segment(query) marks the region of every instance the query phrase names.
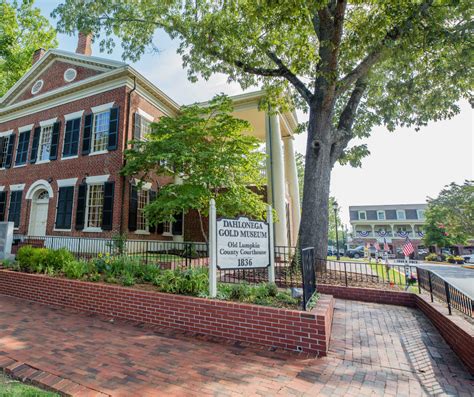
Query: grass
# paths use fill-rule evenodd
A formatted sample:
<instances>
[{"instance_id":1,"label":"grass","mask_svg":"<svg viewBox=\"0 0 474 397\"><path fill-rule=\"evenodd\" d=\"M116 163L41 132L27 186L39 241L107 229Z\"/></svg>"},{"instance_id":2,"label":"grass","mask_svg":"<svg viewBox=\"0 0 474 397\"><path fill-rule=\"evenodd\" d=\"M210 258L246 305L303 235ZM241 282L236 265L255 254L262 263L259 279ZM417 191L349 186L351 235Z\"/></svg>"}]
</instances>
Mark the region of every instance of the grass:
<instances>
[{"instance_id":1,"label":"grass","mask_svg":"<svg viewBox=\"0 0 474 397\"><path fill-rule=\"evenodd\" d=\"M12 379L0 372L0 397L58 397L59 395L55 393L45 391L29 385L24 384L18 381Z\"/></svg>"},{"instance_id":2,"label":"grass","mask_svg":"<svg viewBox=\"0 0 474 397\"><path fill-rule=\"evenodd\" d=\"M404 287L406 284L406 278L404 274L394 269L395 268L390 268L388 275L390 281L399 286ZM370 264L371 268L375 271L380 278L387 280L387 270L384 264ZM408 289L409 292L418 292L417 284L414 285L411 285Z\"/></svg>"},{"instance_id":3,"label":"grass","mask_svg":"<svg viewBox=\"0 0 474 397\"><path fill-rule=\"evenodd\" d=\"M363 258L355 259L357 258L350 258L345 256L341 256L339 261L346 262L355 262L368 263L367 259ZM334 261L336 261L338 257L334 256L327 256L327 260Z\"/></svg>"}]
</instances>

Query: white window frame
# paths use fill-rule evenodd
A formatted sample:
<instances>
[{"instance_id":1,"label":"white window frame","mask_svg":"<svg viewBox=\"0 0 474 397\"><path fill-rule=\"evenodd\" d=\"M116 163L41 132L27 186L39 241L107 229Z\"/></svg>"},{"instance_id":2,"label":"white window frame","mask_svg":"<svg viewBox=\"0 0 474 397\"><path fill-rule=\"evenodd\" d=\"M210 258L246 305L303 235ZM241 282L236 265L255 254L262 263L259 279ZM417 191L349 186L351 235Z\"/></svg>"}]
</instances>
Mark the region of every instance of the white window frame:
<instances>
[{"instance_id":1,"label":"white window frame","mask_svg":"<svg viewBox=\"0 0 474 397\"><path fill-rule=\"evenodd\" d=\"M76 119L77 118L81 118L79 129L79 133L78 152L79 154L80 148L79 149L81 138L82 125L83 121L82 117L84 113L84 109L76 112L64 115L64 121L63 136L61 152L61 160L66 160L78 158L78 154L76 155L63 157L64 150L65 140L66 127L67 121Z\"/></svg>"},{"instance_id":2,"label":"white window frame","mask_svg":"<svg viewBox=\"0 0 474 397\"><path fill-rule=\"evenodd\" d=\"M425 210L423 209L417 209L417 219L420 220L425 220ZM422 214L422 216L419 215Z\"/></svg>"},{"instance_id":3,"label":"white window frame","mask_svg":"<svg viewBox=\"0 0 474 397\"><path fill-rule=\"evenodd\" d=\"M107 114L108 112L108 117L109 121L107 131L107 139L110 127L110 109L106 110L99 112L93 114L92 132L91 141L91 146L90 155L96 155L106 153L108 152L107 146L107 142L106 141L105 148L106 149L95 150L94 145L95 147L96 139L96 130L95 132L97 117L103 114Z\"/></svg>"},{"instance_id":4,"label":"white window frame","mask_svg":"<svg viewBox=\"0 0 474 397\"><path fill-rule=\"evenodd\" d=\"M149 234L149 228L148 221L147 223L145 219L145 228L140 230L139 225L140 197L138 196L137 217L137 229L134 234ZM142 186L142 188L137 190L137 195L141 194L146 193L146 201L145 206L149 204L150 200L150 195L149 193L151 188L151 184L147 184Z\"/></svg>"},{"instance_id":5,"label":"white window frame","mask_svg":"<svg viewBox=\"0 0 474 397\"><path fill-rule=\"evenodd\" d=\"M358 211L358 220L362 220L365 221L367 220L367 216L366 211ZM364 218L361 217L361 214L364 214Z\"/></svg>"},{"instance_id":6,"label":"white window frame","mask_svg":"<svg viewBox=\"0 0 474 397\"><path fill-rule=\"evenodd\" d=\"M397 221L398 220L406 220L406 214L405 210L396 210ZM401 217L398 215L401 214L403 213L403 216Z\"/></svg>"},{"instance_id":7,"label":"white window frame","mask_svg":"<svg viewBox=\"0 0 474 397\"><path fill-rule=\"evenodd\" d=\"M50 151L51 149L52 137L53 133L54 123L56 123L57 119L58 118L53 118L51 119L42 121L38 124L40 124L41 130L38 144L37 159L36 164L41 164L50 162L50 158L43 160L41 160L41 154L42 142L44 134L45 129L51 127L51 135L49 144L50 146Z\"/></svg>"},{"instance_id":8,"label":"white window frame","mask_svg":"<svg viewBox=\"0 0 474 397\"><path fill-rule=\"evenodd\" d=\"M164 236L171 237L173 236L172 231L172 222L168 221L163 223L163 231L162 235Z\"/></svg>"},{"instance_id":9,"label":"white window frame","mask_svg":"<svg viewBox=\"0 0 474 397\"><path fill-rule=\"evenodd\" d=\"M101 226L99 227L93 226L95 227L89 226L89 218L90 204L89 200L90 196L90 191L91 187L96 186L102 186L102 195L104 196L104 184L102 183L91 183L87 185L86 200L85 221L85 223L83 231L86 232L102 232L103 230ZM102 212L103 210L103 205L104 197L102 199Z\"/></svg>"},{"instance_id":10,"label":"white window frame","mask_svg":"<svg viewBox=\"0 0 474 397\"><path fill-rule=\"evenodd\" d=\"M140 141L146 141L146 139L144 136L145 134L143 130L144 130L144 123L148 123L147 128L148 129L147 133L149 133L150 129L150 124L154 122L154 117L151 115L142 110L143 109L138 108L137 111L140 117Z\"/></svg>"},{"instance_id":11,"label":"white window frame","mask_svg":"<svg viewBox=\"0 0 474 397\"><path fill-rule=\"evenodd\" d=\"M377 220L384 221L386 220L386 214L384 210L377 210ZM383 216L382 217L378 216L380 215L383 214Z\"/></svg>"}]
</instances>

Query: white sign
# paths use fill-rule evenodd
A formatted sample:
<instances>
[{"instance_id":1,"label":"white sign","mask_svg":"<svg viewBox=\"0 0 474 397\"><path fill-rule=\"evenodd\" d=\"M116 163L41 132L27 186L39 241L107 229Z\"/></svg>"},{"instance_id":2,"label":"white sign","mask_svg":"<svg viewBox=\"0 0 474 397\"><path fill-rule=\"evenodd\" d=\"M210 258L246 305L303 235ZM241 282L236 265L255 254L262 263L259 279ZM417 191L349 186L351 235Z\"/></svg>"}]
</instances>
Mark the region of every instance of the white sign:
<instances>
[{"instance_id":1,"label":"white sign","mask_svg":"<svg viewBox=\"0 0 474 397\"><path fill-rule=\"evenodd\" d=\"M218 269L263 268L270 266L270 242L269 224L265 222L250 220L244 216L237 219L219 219L216 223L217 254L216 256Z\"/></svg>"}]
</instances>

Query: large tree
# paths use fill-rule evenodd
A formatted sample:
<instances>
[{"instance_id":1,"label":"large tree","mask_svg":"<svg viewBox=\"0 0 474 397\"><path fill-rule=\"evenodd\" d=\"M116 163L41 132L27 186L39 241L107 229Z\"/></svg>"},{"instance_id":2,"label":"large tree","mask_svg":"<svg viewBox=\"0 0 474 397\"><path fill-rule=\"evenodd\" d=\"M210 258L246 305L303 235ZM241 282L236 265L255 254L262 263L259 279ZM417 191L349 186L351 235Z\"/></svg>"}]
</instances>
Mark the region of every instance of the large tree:
<instances>
[{"instance_id":1,"label":"large tree","mask_svg":"<svg viewBox=\"0 0 474 397\"><path fill-rule=\"evenodd\" d=\"M4 0L0 0L0 97L31 67L33 54L35 50L42 48L47 49L57 47L56 35L56 31L50 24L47 18L43 17L38 8L34 8L32 0L15 1L10 3Z\"/></svg>"},{"instance_id":2,"label":"large tree","mask_svg":"<svg viewBox=\"0 0 474 397\"><path fill-rule=\"evenodd\" d=\"M101 43L103 48L111 50L115 43L113 34L122 39L123 57L137 60L151 46L156 28L162 28L180 42L179 50L191 80L218 72L227 74L230 81L238 81L243 88L260 85L269 93L267 104L274 110L288 106L296 106L308 112L308 121L303 127L307 132L306 165L300 238L301 246L315 246L317 257L324 257L327 248L329 191L331 171L336 161L357 165L368 152L364 145L350 146L351 140L357 137L367 137L375 125L384 125L393 131L397 126L425 126L429 121L452 117L459 109L456 103L462 98L470 98L473 83L472 40L472 4L470 0L286 0L282 1L266 0L202 0L88 1L67 0L56 9L55 15L59 17L59 29L66 32L80 30L106 34Z\"/></svg>"},{"instance_id":3,"label":"large tree","mask_svg":"<svg viewBox=\"0 0 474 397\"><path fill-rule=\"evenodd\" d=\"M436 245L439 247L445 247L457 244L465 244L469 238L474 238L474 186L473 181L467 181L462 185L452 183L444 188L436 198L429 198L426 213L426 218L424 242L428 245Z\"/></svg>"},{"instance_id":4,"label":"large tree","mask_svg":"<svg viewBox=\"0 0 474 397\"><path fill-rule=\"evenodd\" d=\"M254 137L244 133L250 130L249 122L232 117L232 102L227 96L219 95L212 99L206 107L191 105L182 108L180 114L175 117L163 116L158 122L151 125L151 130L144 140L133 142L133 147L126 152L126 165L121 172L146 180L148 174L163 174L179 178L180 183L166 185L161 187L157 198L144 208L150 225L173 220L176 214L193 210L197 211L203 237L207 242L202 216L208 216L209 200L215 198L218 215L232 217L245 215L262 220L267 210L261 193L263 180L260 166L265 155L258 151L259 141Z\"/></svg>"}]
</instances>

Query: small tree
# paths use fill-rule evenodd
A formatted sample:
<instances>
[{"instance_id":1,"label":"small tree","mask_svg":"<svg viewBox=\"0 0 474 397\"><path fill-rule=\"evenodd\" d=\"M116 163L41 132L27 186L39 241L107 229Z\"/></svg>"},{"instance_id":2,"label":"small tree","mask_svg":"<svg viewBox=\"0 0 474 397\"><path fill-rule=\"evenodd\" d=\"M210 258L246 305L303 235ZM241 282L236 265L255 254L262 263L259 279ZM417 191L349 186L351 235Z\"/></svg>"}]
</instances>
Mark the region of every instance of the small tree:
<instances>
[{"instance_id":1,"label":"small tree","mask_svg":"<svg viewBox=\"0 0 474 397\"><path fill-rule=\"evenodd\" d=\"M133 141L133 148L126 152L127 163L122 172L126 175L134 175L145 179L149 173L165 174L179 178L180 183L162 186L156 199L144 208L150 225L175 220L175 214L194 210L198 212L203 238L207 241L203 223L203 216L207 216L210 198L216 200L217 211L219 215L233 217L242 214L259 219L263 219L266 209L261 192L263 179L260 172L261 166L265 156L258 151L260 142L254 137L244 133L250 129L249 122L232 117L232 102L228 97L221 95L213 98L207 107L195 105L183 107L177 117L163 117L151 126L151 131L144 141Z\"/></svg>"},{"instance_id":2,"label":"small tree","mask_svg":"<svg viewBox=\"0 0 474 397\"><path fill-rule=\"evenodd\" d=\"M56 31L50 24L47 18L43 17L38 8L33 8L33 1L24 0L19 2L15 1L10 3L5 1L0 1L0 97L31 67L33 52L40 48L49 49L57 46L56 35Z\"/></svg>"},{"instance_id":3,"label":"small tree","mask_svg":"<svg viewBox=\"0 0 474 397\"><path fill-rule=\"evenodd\" d=\"M429 198L426 213L425 235L424 240L427 245L435 245L441 248L450 246L456 244L465 244L469 238L474 236L474 186L472 181L467 181L462 185L452 183L440 192L437 198Z\"/></svg>"}]
</instances>

